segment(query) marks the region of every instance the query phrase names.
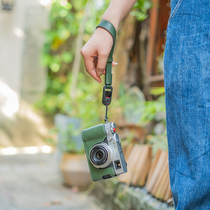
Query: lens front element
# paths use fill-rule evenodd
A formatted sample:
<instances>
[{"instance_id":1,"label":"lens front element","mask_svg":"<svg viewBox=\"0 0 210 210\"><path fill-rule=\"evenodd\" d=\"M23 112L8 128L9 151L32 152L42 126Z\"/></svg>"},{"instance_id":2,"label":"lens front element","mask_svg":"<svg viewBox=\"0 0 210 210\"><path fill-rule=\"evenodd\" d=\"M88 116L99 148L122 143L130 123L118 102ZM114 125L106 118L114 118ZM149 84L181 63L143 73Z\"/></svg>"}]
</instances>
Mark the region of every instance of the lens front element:
<instances>
[{"instance_id":1,"label":"lens front element","mask_svg":"<svg viewBox=\"0 0 210 210\"><path fill-rule=\"evenodd\" d=\"M99 160L103 159L104 155L105 154L101 151L100 151L96 153L96 158Z\"/></svg>"}]
</instances>

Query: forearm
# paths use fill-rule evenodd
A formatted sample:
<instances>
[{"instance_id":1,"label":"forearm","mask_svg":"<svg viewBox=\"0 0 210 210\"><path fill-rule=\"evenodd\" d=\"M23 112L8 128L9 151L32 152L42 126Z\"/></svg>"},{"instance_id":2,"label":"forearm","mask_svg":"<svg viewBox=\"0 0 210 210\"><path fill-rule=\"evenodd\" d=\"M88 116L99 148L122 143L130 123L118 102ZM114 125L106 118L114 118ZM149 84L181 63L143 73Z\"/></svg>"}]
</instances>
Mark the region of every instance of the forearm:
<instances>
[{"instance_id":1,"label":"forearm","mask_svg":"<svg viewBox=\"0 0 210 210\"><path fill-rule=\"evenodd\" d=\"M125 17L129 12L133 6L136 2L138 0L111 0L111 2L108 8L102 17L103 20L106 20L110 22L115 26L116 30L117 30L120 23Z\"/></svg>"}]
</instances>

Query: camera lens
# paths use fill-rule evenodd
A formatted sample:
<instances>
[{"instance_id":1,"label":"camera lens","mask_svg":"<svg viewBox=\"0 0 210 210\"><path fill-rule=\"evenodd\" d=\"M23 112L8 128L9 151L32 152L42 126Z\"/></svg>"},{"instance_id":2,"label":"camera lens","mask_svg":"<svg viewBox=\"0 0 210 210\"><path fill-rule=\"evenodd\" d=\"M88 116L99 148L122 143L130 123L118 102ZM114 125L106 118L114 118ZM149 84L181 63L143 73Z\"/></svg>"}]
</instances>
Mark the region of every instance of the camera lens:
<instances>
[{"instance_id":1,"label":"camera lens","mask_svg":"<svg viewBox=\"0 0 210 210\"><path fill-rule=\"evenodd\" d=\"M90 159L93 164L98 165L102 165L107 161L108 157L108 152L106 148L101 145L97 145L93 147L90 152Z\"/></svg>"},{"instance_id":2,"label":"camera lens","mask_svg":"<svg viewBox=\"0 0 210 210\"><path fill-rule=\"evenodd\" d=\"M94 167L100 169L100 168L104 168L108 167L111 163L112 162L113 154L111 149L108 144L103 142L104 143L95 144L91 149L89 153L89 159L91 163L92 163Z\"/></svg>"}]
</instances>

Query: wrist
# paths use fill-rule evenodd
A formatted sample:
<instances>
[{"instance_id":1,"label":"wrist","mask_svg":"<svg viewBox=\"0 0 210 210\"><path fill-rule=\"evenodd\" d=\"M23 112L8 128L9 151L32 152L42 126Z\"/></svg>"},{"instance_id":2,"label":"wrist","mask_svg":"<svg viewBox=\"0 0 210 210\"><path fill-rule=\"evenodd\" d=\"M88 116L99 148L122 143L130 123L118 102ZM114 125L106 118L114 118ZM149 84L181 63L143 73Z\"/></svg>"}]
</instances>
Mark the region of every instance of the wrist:
<instances>
[{"instance_id":1,"label":"wrist","mask_svg":"<svg viewBox=\"0 0 210 210\"><path fill-rule=\"evenodd\" d=\"M121 18L120 14L116 13L117 12L112 9L114 8L108 8L108 9L104 14L102 17L102 20L106 20L110 22L115 28L117 32L117 30L118 28L122 18Z\"/></svg>"},{"instance_id":2,"label":"wrist","mask_svg":"<svg viewBox=\"0 0 210 210\"><path fill-rule=\"evenodd\" d=\"M110 17L103 16L102 19L102 20L106 20L109 21L115 28L117 32L118 26L119 28L120 21L116 19L114 19L114 20Z\"/></svg>"},{"instance_id":3,"label":"wrist","mask_svg":"<svg viewBox=\"0 0 210 210\"><path fill-rule=\"evenodd\" d=\"M99 26L100 27L97 27L94 34L97 36L98 36L103 39L108 41L109 42L113 44L113 38L110 32L103 28Z\"/></svg>"}]
</instances>

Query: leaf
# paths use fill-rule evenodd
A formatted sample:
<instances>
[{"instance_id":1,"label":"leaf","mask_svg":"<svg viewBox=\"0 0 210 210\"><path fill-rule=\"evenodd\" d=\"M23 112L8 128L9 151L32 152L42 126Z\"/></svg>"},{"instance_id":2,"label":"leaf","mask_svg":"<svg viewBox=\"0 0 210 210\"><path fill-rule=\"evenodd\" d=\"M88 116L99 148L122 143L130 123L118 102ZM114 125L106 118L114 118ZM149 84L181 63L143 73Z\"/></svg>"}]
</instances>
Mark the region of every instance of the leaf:
<instances>
[{"instance_id":1,"label":"leaf","mask_svg":"<svg viewBox=\"0 0 210 210\"><path fill-rule=\"evenodd\" d=\"M55 62L52 62L49 67L50 67L50 69L54 72L58 72L60 69L60 64Z\"/></svg>"},{"instance_id":2,"label":"leaf","mask_svg":"<svg viewBox=\"0 0 210 210\"><path fill-rule=\"evenodd\" d=\"M65 52L61 55L62 61L65 61L63 62L68 63L72 61L73 59L73 54L72 54L69 52Z\"/></svg>"},{"instance_id":3,"label":"leaf","mask_svg":"<svg viewBox=\"0 0 210 210\"><path fill-rule=\"evenodd\" d=\"M158 95L166 93L165 92L165 88L163 87L160 87L156 88L152 88L150 89L150 93L153 95Z\"/></svg>"},{"instance_id":4,"label":"leaf","mask_svg":"<svg viewBox=\"0 0 210 210\"><path fill-rule=\"evenodd\" d=\"M58 37L62 40L66 40L70 35L70 30L66 28L62 28L58 30Z\"/></svg>"},{"instance_id":5,"label":"leaf","mask_svg":"<svg viewBox=\"0 0 210 210\"><path fill-rule=\"evenodd\" d=\"M53 40L51 48L52 50L56 50L61 46L59 45L63 44L63 40L62 40L57 37Z\"/></svg>"},{"instance_id":6,"label":"leaf","mask_svg":"<svg viewBox=\"0 0 210 210\"><path fill-rule=\"evenodd\" d=\"M59 12L59 13L61 17L66 17L68 14L70 12L64 9Z\"/></svg>"},{"instance_id":7,"label":"leaf","mask_svg":"<svg viewBox=\"0 0 210 210\"><path fill-rule=\"evenodd\" d=\"M44 66L48 66L50 63L52 59L52 56L48 54L43 54L41 58L41 64Z\"/></svg>"},{"instance_id":8,"label":"leaf","mask_svg":"<svg viewBox=\"0 0 210 210\"><path fill-rule=\"evenodd\" d=\"M72 8L72 4L66 0L61 0L60 3L61 6L67 10L70 10Z\"/></svg>"}]
</instances>

